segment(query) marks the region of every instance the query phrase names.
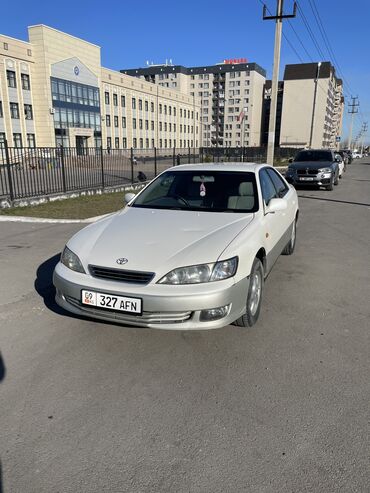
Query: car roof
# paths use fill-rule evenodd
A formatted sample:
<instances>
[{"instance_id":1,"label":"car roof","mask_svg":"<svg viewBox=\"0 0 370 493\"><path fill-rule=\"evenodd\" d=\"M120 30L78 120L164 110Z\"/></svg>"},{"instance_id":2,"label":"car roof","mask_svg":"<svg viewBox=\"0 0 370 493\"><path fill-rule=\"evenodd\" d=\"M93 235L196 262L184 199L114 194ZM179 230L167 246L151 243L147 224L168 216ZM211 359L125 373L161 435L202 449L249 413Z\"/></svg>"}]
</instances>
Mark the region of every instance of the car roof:
<instances>
[{"instance_id":1,"label":"car roof","mask_svg":"<svg viewBox=\"0 0 370 493\"><path fill-rule=\"evenodd\" d=\"M259 170L267 166L270 167L268 164L246 163L234 162L229 162L225 163L221 162L222 163L206 163L188 164L184 164L167 169L166 171L206 171L228 171L247 172L258 173Z\"/></svg>"}]
</instances>

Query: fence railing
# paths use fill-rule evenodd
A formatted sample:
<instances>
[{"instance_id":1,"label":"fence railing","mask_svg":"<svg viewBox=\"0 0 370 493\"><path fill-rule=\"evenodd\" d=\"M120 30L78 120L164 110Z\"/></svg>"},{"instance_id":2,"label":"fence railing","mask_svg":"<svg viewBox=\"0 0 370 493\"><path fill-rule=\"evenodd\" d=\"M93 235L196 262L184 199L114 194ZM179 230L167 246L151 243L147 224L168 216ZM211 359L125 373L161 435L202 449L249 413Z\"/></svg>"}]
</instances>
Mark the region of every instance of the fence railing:
<instances>
[{"instance_id":1,"label":"fence railing","mask_svg":"<svg viewBox=\"0 0 370 493\"><path fill-rule=\"evenodd\" d=\"M23 199L70 192L111 187L130 184L150 180L169 167L187 163L214 162L266 162L266 148L212 148L118 149L55 147L21 148L8 147L6 143L0 150L0 198L10 200ZM295 153L297 149L276 149L277 161L281 159L286 160Z\"/></svg>"}]
</instances>

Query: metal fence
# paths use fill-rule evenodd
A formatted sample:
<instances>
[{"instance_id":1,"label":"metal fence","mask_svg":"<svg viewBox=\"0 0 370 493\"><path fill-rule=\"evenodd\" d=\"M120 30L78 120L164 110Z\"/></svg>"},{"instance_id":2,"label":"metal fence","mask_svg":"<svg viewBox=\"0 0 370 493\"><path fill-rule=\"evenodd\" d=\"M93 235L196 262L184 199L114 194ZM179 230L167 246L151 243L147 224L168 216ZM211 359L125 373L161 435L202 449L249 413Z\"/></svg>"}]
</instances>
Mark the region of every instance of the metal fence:
<instances>
[{"instance_id":1,"label":"metal fence","mask_svg":"<svg viewBox=\"0 0 370 493\"><path fill-rule=\"evenodd\" d=\"M9 147L5 144L0 150L0 198L12 201L18 199L38 197L69 192L118 186L150 180L169 167L187 163L214 162L266 162L266 148L208 148L134 149L73 148L59 147L17 148ZM297 149L277 149L277 164L281 159L286 160L295 153Z\"/></svg>"}]
</instances>

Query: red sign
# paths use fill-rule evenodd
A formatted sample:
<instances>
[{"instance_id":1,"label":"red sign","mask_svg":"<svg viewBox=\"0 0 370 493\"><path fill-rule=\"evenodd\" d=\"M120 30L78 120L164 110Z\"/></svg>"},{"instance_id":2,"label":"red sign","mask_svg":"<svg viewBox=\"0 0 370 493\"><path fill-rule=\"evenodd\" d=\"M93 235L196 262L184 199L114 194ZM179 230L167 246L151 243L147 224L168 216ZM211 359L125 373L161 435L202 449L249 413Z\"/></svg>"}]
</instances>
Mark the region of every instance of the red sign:
<instances>
[{"instance_id":1,"label":"red sign","mask_svg":"<svg viewBox=\"0 0 370 493\"><path fill-rule=\"evenodd\" d=\"M247 63L247 59L245 58L239 58L235 59L226 59L222 62L225 64L234 64Z\"/></svg>"}]
</instances>

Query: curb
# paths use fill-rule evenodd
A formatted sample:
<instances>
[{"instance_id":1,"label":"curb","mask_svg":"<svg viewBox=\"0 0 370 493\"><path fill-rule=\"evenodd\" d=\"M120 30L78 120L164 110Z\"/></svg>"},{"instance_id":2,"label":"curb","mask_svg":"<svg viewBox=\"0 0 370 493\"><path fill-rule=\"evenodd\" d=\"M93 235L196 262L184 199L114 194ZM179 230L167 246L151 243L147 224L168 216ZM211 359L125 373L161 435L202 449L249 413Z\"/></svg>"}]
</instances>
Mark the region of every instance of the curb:
<instances>
[{"instance_id":1,"label":"curb","mask_svg":"<svg viewBox=\"0 0 370 493\"><path fill-rule=\"evenodd\" d=\"M93 217L85 219L60 219L42 218L22 216L5 216L0 215L0 222L11 222L34 223L38 223L61 224L85 224L92 223L98 220L113 214L112 212L107 214Z\"/></svg>"}]
</instances>

